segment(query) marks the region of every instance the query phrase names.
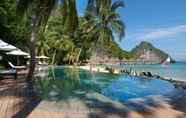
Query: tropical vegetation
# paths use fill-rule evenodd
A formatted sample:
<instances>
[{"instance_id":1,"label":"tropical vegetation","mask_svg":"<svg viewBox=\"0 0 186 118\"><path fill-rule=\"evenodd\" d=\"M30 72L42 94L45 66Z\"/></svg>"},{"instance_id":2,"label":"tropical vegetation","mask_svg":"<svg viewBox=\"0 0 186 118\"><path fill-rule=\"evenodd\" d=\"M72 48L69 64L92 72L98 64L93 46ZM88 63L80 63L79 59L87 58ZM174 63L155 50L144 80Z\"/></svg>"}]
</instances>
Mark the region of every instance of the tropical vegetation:
<instances>
[{"instance_id":1,"label":"tropical vegetation","mask_svg":"<svg viewBox=\"0 0 186 118\"><path fill-rule=\"evenodd\" d=\"M36 55L45 55L49 57L49 63L54 64L77 64L77 63L91 58L92 54L96 52L97 49L102 50L100 53L102 53L110 58L127 59L135 57L130 53L126 51L122 50L116 42L121 40L125 33L124 32L125 27L123 23L120 19L120 15L117 11L117 9L125 6L122 0L113 1L111 0L88 0L84 15L78 16L76 5L76 0L17 0L19 1L11 0L0 0L0 37L10 43L22 49L30 52L31 59L30 60L30 71L27 78L32 78L35 66L36 60Z\"/></svg>"}]
</instances>

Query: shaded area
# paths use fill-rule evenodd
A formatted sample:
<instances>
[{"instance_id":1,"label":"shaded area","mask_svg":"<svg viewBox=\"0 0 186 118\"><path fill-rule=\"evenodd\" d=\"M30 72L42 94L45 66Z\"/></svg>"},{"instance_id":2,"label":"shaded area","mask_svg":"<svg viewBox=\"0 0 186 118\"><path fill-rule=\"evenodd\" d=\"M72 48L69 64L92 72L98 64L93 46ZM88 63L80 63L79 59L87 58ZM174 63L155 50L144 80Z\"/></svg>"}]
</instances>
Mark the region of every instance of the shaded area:
<instances>
[{"instance_id":1,"label":"shaded area","mask_svg":"<svg viewBox=\"0 0 186 118\"><path fill-rule=\"evenodd\" d=\"M37 79L34 84L34 88L36 89L36 93L43 99L54 100L60 100L64 99L73 98L73 97L77 98L83 97L86 93L91 92L97 92L114 100L121 101L119 102L124 102L132 98L137 98L146 96L151 95L162 95L172 91L175 89L173 85L169 82L154 78L148 79L136 77L129 76L124 74L112 74L98 73L100 72L95 73L91 73L88 71L83 70L75 68L68 68L62 67L64 68L55 68L53 71L49 70L49 74L44 77L41 77Z\"/></svg>"},{"instance_id":2,"label":"shaded area","mask_svg":"<svg viewBox=\"0 0 186 118\"><path fill-rule=\"evenodd\" d=\"M138 99L127 102L123 101L120 104L120 99L113 101L110 96L115 96L116 92L111 93L109 98L103 95L106 95L102 93L101 89L108 85L112 81L118 80L121 76L119 75L108 74L104 75L101 73L96 73L92 74L88 72L85 72L81 70L68 68L58 68L52 71L49 71L49 75L47 77L39 78L35 81L34 88L36 92L43 100L39 106L39 108L45 111L51 112L55 112L65 114L68 116L74 115L85 114L90 118L99 117L109 118L110 117L134 117L133 115L148 117L150 118L157 117L167 117L162 115L169 113L174 118L180 117L184 117L182 112L174 109L174 103L173 98L168 96L154 97L147 97L143 99ZM131 86L126 86L132 81L136 82L140 81L139 85L150 84L150 82L157 82L154 86L158 89L162 90L169 89L166 85L167 84L160 85L158 80L156 81L155 80L133 79L127 81L123 81L128 83L121 84L122 81L119 81L120 85L114 85L114 87L121 92L126 89L121 90L118 88L122 88L122 85L129 87L134 87L134 93L141 90L135 90L136 86L135 85ZM186 95L180 93L181 97L182 98ZM161 79L162 83L169 83L166 81L162 81ZM107 92L111 92L113 88L112 88ZM152 85L149 86L152 87Z\"/></svg>"},{"instance_id":3,"label":"shaded area","mask_svg":"<svg viewBox=\"0 0 186 118\"><path fill-rule=\"evenodd\" d=\"M0 105L1 117L4 118L4 117L11 118L23 118L27 117L40 102L40 99L36 98L32 90L32 85L31 85L27 83L23 80L21 79L17 80L13 79L2 79L4 80L0 80Z\"/></svg>"},{"instance_id":4,"label":"shaded area","mask_svg":"<svg viewBox=\"0 0 186 118\"><path fill-rule=\"evenodd\" d=\"M70 118L76 117L77 118L185 118L186 116L183 111L180 110L175 108L174 104L178 104L177 101L178 103L177 99L175 102L169 98L164 96L155 96L147 97L143 99L138 99L132 100L128 102L124 105L120 103L112 101L111 101L107 98L97 94L99 93L90 93L90 94L86 96L86 99L80 100L81 99L75 100L71 100L69 99L65 101L63 101L61 108L59 111L54 110L54 106L52 109L52 105L48 105L52 102L48 101L40 106L39 105L39 109L50 113L52 115L50 116L55 116L56 113L62 116ZM182 101L183 105L186 101L186 99ZM180 98L184 98L182 95ZM88 109L90 111L84 111ZM60 104L59 102L56 104Z\"/></svg>"},{"instance_id":5,"label":"shaded area","mask_svg":"<svg viewBox=\"0 0 186 118\"><path fill-rule=\"evenodd\" d=\"M128 116L130 118L136 117L134 118L185 118L186 116L186 112L179 110L181 109L177 109L173 106L176 104L179 104L178 101L177 102L178 98L175 102L174 99L175 98L172 98L164 96L151 96L141 99L132 100L127 103L126 102L126 106L130 109L130 113L129 111ZM185 96L186 96L185 94L182 94L179 99L184 97ZM186 101L186 98L182 103L183 105Z\"/></svg>"},{"instance_id":6,"label":"shaded area","mask_svg":"<svg viewBox=\"0 0 186 118\"><path fill-rule=\"evenodd\" d=\"M27 117L32 118L39 118L43 117L48 118L75 118L73 117L80 118L185 118L184 114L186 110L184 106L186 102L186 94L185 90L182 90L180 96L173 100L173 99L164 96L148 97L144 99L138 99L132 100L122 105L120 102L113 101L106 97L98 93L94 92L89 92L81 99L76 99L76 100L68 98L67 99L63 99L63 103L61 103L61 108L65 106L67 111L59 111L55 110L48 104L55 103L54 105L60 104L60 101L56 102L56 100L51 100L43 101L45 100L40 101L34 94L32 90L33 88L22 80L5 79L7 80L0 80L0 110L2 118L23 118ZM89 112L81 112L86 109L89 109ZM72 111L75 108L77 112ZM78 92L75 93L79 94Z\"/></svg>"}]
</instances>

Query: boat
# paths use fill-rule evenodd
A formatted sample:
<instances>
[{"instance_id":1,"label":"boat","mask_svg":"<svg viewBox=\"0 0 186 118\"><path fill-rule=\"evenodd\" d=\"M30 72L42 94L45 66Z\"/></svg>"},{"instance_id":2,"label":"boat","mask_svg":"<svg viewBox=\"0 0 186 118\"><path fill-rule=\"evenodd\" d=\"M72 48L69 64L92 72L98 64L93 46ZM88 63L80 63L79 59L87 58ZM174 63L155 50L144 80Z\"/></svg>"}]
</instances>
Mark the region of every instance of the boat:
<instances>
[{"instance_id":1,"label":"boat","mask_svg":"<svg viewBox=\"0 0 186 118\"><path fill-rule=\"evenodd\" d=\"M169 65L171 62L171 58L169 57L160 64L165 65Z\"/></svg>"}]
</instances>

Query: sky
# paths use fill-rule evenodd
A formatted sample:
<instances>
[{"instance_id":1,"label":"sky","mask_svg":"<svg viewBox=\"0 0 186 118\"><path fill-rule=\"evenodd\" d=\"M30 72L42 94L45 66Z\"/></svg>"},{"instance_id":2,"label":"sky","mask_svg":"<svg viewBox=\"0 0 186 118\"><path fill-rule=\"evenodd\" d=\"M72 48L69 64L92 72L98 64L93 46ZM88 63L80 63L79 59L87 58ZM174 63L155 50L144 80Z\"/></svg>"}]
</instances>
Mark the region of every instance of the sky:
<instances>
[{"instance_id":1,"label":"sky","mask_svg":"<svg viewBox=\"0 0 186 118\"><path fill-rule=\"evenodd\" d=\"M129 51L130 50L142 41L146 41L151 43L156 47L166 52L171 55L174 59L179 60L186 60L186 0L123 0L125 4L125 8L121 8L117 11L120 13L121 19L125 24L126 28L125 31L126 35L125 36L121 42L118 42L120 46L124 49ZM82 15L84 12L84 10L87 3L85 2L88 0L77 0L78 15Z\"/></svg>"}]
</instances>

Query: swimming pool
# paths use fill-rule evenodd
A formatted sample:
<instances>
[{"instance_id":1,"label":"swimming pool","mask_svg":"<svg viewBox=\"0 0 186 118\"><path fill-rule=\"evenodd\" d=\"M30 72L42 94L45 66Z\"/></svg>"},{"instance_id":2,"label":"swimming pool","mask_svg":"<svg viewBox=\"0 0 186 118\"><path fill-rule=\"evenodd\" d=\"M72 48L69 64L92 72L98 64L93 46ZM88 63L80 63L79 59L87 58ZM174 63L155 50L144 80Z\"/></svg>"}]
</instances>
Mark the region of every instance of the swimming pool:
<instances>
[{"instance_id":1,"label":"swimming pool","mask_svg":"<svg viewBox=\"0 0 186 118\"><path fill-rule=\"evenodd\" d=\"M42 99L54 101L58 101L72 99L85 99L87 94L92 92L96 92L109 98L115 101L124 102L134 98L138 98L145 97L151 95L161 95L166 94L173 91L174 90L174 86L170 83L166 81L157 79L146 79L128 76L126 75L121 75L101 73L91 73L88 71L83 70L79 69L74 69L70 68L60 67L61 68L49 69L47 76L40 78L35 81L34 88L36 92Z\"/></svg>"}]
</instances>

